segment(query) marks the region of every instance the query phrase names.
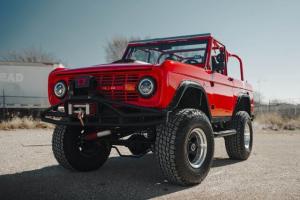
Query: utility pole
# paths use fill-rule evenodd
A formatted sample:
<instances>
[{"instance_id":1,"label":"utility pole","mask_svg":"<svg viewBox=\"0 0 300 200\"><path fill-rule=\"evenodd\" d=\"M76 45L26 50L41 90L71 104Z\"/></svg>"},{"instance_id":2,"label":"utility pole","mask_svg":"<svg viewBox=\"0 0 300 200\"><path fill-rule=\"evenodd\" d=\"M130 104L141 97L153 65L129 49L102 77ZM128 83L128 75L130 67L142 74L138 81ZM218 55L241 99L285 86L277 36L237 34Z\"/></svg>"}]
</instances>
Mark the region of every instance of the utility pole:
<instances>
[{"instance_id":1,"label":"utility pole","mask_svg":"<svg viewBox=\"0 0 300 200\"><path fill-rule=\"evenodd\" d=\"M297 115L297 105L298 105L296 101L296 100L292 103L294 103L294 112L295 118Z\"/></svg>"},{"instance_id":2,"label":"utility pole","mask_svg":"<svg viewBox=\"0 0 300 200\"><path fill-rule=\"evenodd\" d=\"M259 111L261 114L262 110L261 99L261 89L260 91L261 81L260 80L256 81L258 82L258 89L259 97L258 95L259 99Z\"/></svg>"},{"instance_id":3,"label":"utility pole","mask_svg":"<svg viewBox=\"0 0 300 200\"><path fill-rule=\"evenodd\" d=\"M2 93L3 99L2 104L3 102L2 109L2 116L4 121L5 117L5 96L4 87Z\"/></svg>"}]
</instances>

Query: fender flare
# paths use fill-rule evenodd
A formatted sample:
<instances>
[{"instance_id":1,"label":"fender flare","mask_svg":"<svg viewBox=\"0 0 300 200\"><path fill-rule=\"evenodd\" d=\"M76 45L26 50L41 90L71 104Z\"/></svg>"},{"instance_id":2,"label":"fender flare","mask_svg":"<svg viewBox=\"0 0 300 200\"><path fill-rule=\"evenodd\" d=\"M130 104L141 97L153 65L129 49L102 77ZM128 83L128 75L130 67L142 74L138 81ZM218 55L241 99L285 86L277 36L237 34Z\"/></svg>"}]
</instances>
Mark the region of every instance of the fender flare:
<instances>
[{"instance_id":1,"label":"fender flare","mask_svg":"<svg viewBox=\"0 0 300 200\"><path fill-rule=\"evenodd\" d=\"M238 111L239 107L244 99L247 99L245 100L249 101L249 113L250 117L252 115L251 110L251 100L249 94L245 92L243 92L238 95L236 103L234 109L233 114L233 118L234 116Z\"/></svg>"},{"instance_id":2,"label":"fender flare","mask_svg":"<svg viewBox=\"0 0 300 200\"><path fill-rule=\"evenodd\" d=\"M182 98L187 90L191 88L200 90L204 96L204 97L206 101L206 105L203 105L207 107L208 113L208 118L211 119L211 113L208 99L207 94L203 86L198 83L193 81L185 80L186 81L182 81L176 90L175 94L167 109L168 111L172 111L176 109L178 106Z\"/></svg>"}]
</instances>

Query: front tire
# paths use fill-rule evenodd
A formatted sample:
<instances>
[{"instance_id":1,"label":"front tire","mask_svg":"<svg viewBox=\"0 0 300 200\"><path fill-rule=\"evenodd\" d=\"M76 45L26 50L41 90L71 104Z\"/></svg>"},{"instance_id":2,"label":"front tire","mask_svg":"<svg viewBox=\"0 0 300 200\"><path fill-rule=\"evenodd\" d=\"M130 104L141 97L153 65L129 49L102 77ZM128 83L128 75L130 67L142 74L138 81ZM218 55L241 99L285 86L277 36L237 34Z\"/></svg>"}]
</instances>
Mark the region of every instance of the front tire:
<instances>
[{"instance_id":1,"label":"front tire","mask_svg":"<svg viewBox=\"0 0 300 200\"><path fill-rule=\"evenodd\" d=\"M234 117L233 122L233 127L238 132L234 135L224 137L225 141L226 150L228 155L231 159L243 160L247 160L250 155L252 150L253 138L253 132L252 123L250 117L248 113L244 111L238 111Z\"/></svg>"},{"instance_id":2,"label":"front tire","mask_svg":"<svg viewBox=\"0 0 300 200\"><path fill-rule=\"evenodd\" d=\"M173 183L185 186L199 184L207 175L210 169L214 152L214 141L212 128L208 118L203 112L195 109L182 109L171 115L167 123L158 126L155 144L155 154L163 173L168 180Z\"/></svg>"},{"instance_id":3,"label":"front tire","mask_svg":"<svg viewBox=\"0 0 300 200\"><path fill-rule=\"evenodd\" d=\"M101 167L105 162L109 156L111 149L110 145L104 141L99 142L97 141L89 141L91 142L81 140L81 129L77 127L66 126L58 125L54 130L52 141L52 149L55 157L59 164L65 168L70 170L85 171L90 171L95 170Z\"/></svg>"}]
</instances>

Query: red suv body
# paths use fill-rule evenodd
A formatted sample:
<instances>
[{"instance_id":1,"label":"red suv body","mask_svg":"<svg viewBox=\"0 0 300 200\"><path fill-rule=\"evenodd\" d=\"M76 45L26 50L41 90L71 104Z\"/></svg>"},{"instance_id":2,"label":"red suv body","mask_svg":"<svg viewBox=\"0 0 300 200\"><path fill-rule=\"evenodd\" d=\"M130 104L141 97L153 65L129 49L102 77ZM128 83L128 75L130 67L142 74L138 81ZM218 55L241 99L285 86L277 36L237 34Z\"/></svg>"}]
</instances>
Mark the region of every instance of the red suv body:
<instances>
[{"instance_id":1,"label":"red suv body","mask_svg":"<svg viewBox=\"0 0 300 200\"><path fill-rule=\"evenodd\" d=\"M208 34L184 36L135 41L129 43L121 59L109 64L96 65L91 67L74 69L58 68L49 75L48 93L51 106L42 115L42 120L58 125L54 132L53 139L53 148L54 154L59 163L65 167L82 171L92 170L101 166L107 158L111 149L115 145L127 146L134 156L138 157L152 150L157 156L165 176L172 182L183 185L195 184L201 182L206 175L212 162L214 145L213 137L224 137L228 155L232 158L246 160L250 154L252 147L252 129L251 120L253 116L253 90L250 84L244 80L243 65L242 60L237 55L229 53L224 45ZM239 62L240 78L236 79L228 76L228 63L229 59L235 59ZM129 139L123 140L128 135Z\"/></svg>"}]
</instances>

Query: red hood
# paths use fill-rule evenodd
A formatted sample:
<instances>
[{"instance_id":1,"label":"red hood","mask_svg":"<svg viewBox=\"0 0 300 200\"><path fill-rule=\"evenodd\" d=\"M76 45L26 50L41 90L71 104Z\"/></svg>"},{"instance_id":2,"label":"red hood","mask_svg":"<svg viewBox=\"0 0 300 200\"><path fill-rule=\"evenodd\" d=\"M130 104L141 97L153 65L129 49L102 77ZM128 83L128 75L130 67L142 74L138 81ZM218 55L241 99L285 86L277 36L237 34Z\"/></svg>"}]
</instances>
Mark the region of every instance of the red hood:
<instances>
[{"instance_id":1,"label":"red hood","mask_svg":"<svg viewBox=\"0 0 300 200\"><path fill-rule=\"evenodd\" d=\"M119 63L117 64L105 64L97 65L89 67L85 67L73 69L69 69L65 68L64 70L59 70L57 73L60 75L68 75L83 74L87 74L103 72L109 72L124 71L131 70L129 71L144 70L149 70L154 66L150 64L132 63Z\"/></svg>"}]
</instances>

